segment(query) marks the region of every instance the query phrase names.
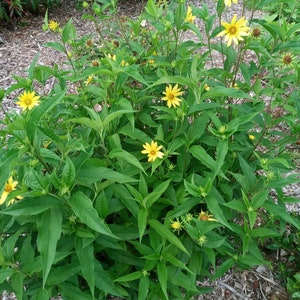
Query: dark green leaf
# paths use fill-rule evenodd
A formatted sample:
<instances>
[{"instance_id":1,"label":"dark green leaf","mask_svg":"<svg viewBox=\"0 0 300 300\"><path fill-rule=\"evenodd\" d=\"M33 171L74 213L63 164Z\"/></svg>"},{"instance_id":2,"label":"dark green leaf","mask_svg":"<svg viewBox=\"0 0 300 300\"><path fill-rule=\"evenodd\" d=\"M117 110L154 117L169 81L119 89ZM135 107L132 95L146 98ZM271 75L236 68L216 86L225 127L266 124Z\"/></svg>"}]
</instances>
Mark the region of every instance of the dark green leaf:
<instances>
[{"instance_id":1,"label":"dark green leaf","mask_svg":"<svg viewBox=\"0 0 300 300\"><path fill-rule=\"evenodd\" d=\"M76 178L77 181L85 183L90 184L104 180L104 179L113 181L114 182L122 183L131 182L137 182L138 180L132 178L126 175L124 175L113 170L105 167L103 167L103 162L100 160L95 158L91 158L91 159L86 160L82 165L77 171Z\"/></svg>"},{"instance_id":2,"label":"dark green leaf","mask_svg":"<svg viewBox=\"0 0 300 300\"><path fill-rule=\"evenodd\" d=\"M84 194L80 191L79 191L73 195L70 199L69 202L72 208L74 213L80 220L80 221L88 226L92 229L102 234L107 235L111 237L117 238L110 230L106 223L99 216L96 210L93 206L91 199L90 199Z\"/></svg>"},{"instance_id":3,"label":"dark green leaf","mask_svg":"<svg viewBox=\"0 0 300 300\"><path fill-rule=\"evenodd\" d=\"M159 221L153 219L148 221L149 225L162 237L169 241L170 243L174 245L178 248L184 252L189 255L188 251L186 249L179 239L164 225L159 222Z\"/></svg>"},{"instance_id":4,"label":"dark green leaf","mask_svg":"<svg viewBox=\"0 0 300 300\"><path fill-rule=\"evenodd\" d=\"M59 239L61 234L62 220L62 215L61 210L53 208L44 212L37 217L37 222L38 232L37 243L38 249L41 255L43 268L43 286L45 286L49 272L54 261L56 250L57 243Z\"/></svg>"}]
</instances>

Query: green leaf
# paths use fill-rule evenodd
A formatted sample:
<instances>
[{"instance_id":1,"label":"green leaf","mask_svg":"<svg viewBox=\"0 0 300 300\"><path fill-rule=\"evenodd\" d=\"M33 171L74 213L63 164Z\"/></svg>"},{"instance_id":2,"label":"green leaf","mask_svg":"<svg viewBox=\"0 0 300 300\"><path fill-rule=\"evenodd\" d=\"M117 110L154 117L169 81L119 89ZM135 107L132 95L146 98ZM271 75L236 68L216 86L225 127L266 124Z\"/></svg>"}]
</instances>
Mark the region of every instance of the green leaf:
<instances>
[{"instance_id":1,"label":"green leaf","mask_svg":"<svg viewBox=\"0 0 300 300\"><path fill-rule=\"evenodd\" d=\"M62 215L61 210L53 208L48 210L37 216L37 224L38 232L37 243L38 249L41 255L43 268L43 287L45 286L49 272L54 261L56 250L57 243L59 239L61 234L62 220Z\"/></svg>"},{"instance_id":2,"label":"green leaf","mask_svg":"<svg viewBox=\"0 0 300 300\"><path fill-rule=\"evenodd\" d=\"M10 278L10 284L13 289L13 293L14 292L17 299L23 299L24 289L24 280L26 276L26 275L20 272L14 272Z\"/></svg>"},{"instance_id":3,"label":"green leaf","mask_svg":"<svg viewBox=\"0 0 300 300\"><path fill-rule=\"evenodd\" d=\"M40 102L42 103L30 112L30 118L28 118L26 128L25 126L26 130L28 136L31 141L34 141L36 137L36 133L38 128L37 126L44 115L47 113L60 102L63 98L66 92L67 91L63 91L51 97L47 97L47 101Z\"/></svg>"},{"instance_id":4,"label":"green leaf","mask_svg":"<svg viewBox=\"0 0 300 300\"><path fill-rule=\"evenodd\" d=\"M15 271L14 269L10 268L1 267L0 270L0 283L1 283L7 280L7 278L11 277L12 275Z\"/></svg>"},{"instance_id":5,"label":"green leaf","mask_svg":"<svg viewBox=\"0 0 300 300\"><path fill-rule=\"evenodd\" d=\"M234 119L227 124L229 132L230 131L236 131L239 127L240 126L250 122L253 118L259 114L259 112L257 112L249 114L234 118Z\"/></svg>"},{"instance_id":6,"label":"green leaf","mask_svg":"<svg viewBox=\"0 0 300 300\"><path fill-rule=\"evenodd\" d=\"M122 115L128 113L133 113L136 111L125 109L127 110L123 109L125 110L119 110L111 113L106 117L105 118L103 121L103 128L106 128L110 122Z\"/></svg>"},{"instance_id":7,"label":"green leaf","mask_svg":"<svg viewBox=\"0 0 300 300\"><path fill-rule=\"evenodd\" d=\"M227 139L225 140L219 140L216 150L216 162L214 170L213 177L214 178L219 174L224 163L228 150L228 141Z\"/></svg>"},{"instance_id":8,"label":"green leaf","mask_svg":"<svg viewBox=\"0 0 300 300\"><path fill-rule=\"evenodd\" d=\"M189 255L188 251L186 249L179 239L164 225L162 224L158 221L154 219L150 220L149 219L148 223L160 236L166 239L172 244L184 252Z\"/></svg>"},{"instance_id":9,"label":"green leaf","mask_svg":"<svg viewBox=\"0 0 300 300\"><path fill-rule=\"evenodd\" d=\"M209 103L203 102L205 103L195 104L190 107L189 108L187 115L188 115L192 114L196 112L200 112L204 110L219 108L221 108L221 105L217 103Z\"/></svg>"},{"instance_id":10,"label":"green leaf","mask_svg":"<svg viewBox=\"0 0 300 300\"><path fill-rule=\"evenodd\" d=\"M59 208L63 205L59 199L49 195L45 195L45 196L36 197L32 198L24 199L9 207L0 211L0 214L5 214L13 216L25 216L36 215L41 213L49 209L54 208Z\"/></svg>"},{"instance_id":11,"label":"green leaf","mask_svg":"<svg viewBox=\"0 0 300 300\"><path fill-rule=\"evenodd\" d=\"M154 87L158 85L165 84L171 84L173 83L178 84L184 86L191 86L192 81L188 78L181 76L163 76L155 82L150 86L146 89Z\"/></svg>"},{"instance_id":12,"label":"green leaf","mask_svg":"<svg viewBox=\"0 0 300 300\"><path fill-rule=\"evenodd\" d=\"M138 216L138 225L140 241L141 242L146 228L147 222L148 212L147 208L143 207L139 209Z\"/></svg>"},{"instance_id":13,"label":"green leaf","mask_svg":"<svg viewBox=\"0 0 300 300\"><path fill-rule=\"evenodd\" d=\"M223 205L230 208L242 213L247 213L247 208L244 203L240 200L233 200L227 203L226 203L221 204Z\"/></svg>"},{"instance_id":14,"label":"green leaf","mask_svg":"<svg viewBox=\"0 0 300 300\"><path fill-rule=\"evenodd\" d=\"M169 179L159 185L149 194L143 199L143 203L145 206L145 207L149 208L159 199L169 186L171 179Z\"/></svg>"},{"instance_id":15,"label":"green leaf","mask_svg":"<svg viewBox=\"0 0 300 300\"><path fill-rule=\"evenodd\" d=\"M74 284L67 282L60 282L59 286L59 290L61 294L62 298L67 300L70 299L91 300L91 296L87 294L80 290L78 286Z\"/></svg>"},{"instance_id":16,"label":"green leaf","mask_svg":"<svg viewBox=\"0 0 300 300\"><path fill-rule=\"evenodd\" d=\"M161 261L163 262L158 262L157 267L157 272L158 278L160 285L161 288L167 300L168 298L167 288L168 278L168 271L165 262Z\"/></svg>"},{"instance_id":17,"label":"green leaf","mask_svg":"<svg viewBox=\"0 0 300 300\"><path fill-rule=\"evenodd\" d=\"M89 118L85 117L80 117L82 118L76 118L68 119L68 122L72 122L80 124L86 126L86 127L94 129L96 131L101 131L103 129L103 125L101 121L98 122Z\"/></svg>"},{"instance_id":18,"label":"green leaf","mask_svg":"<svg viewBox=\"0 0 300 300\"><path fill-rule=\"evenodd\" d=\"M72 20L71 18L63 28L61 37L64 44L66 44L75 39L76 37L76 33L74 25L72 24Z\"/></svg>"},{"instance_id":19,"label":"green leaf","mask_svg":"<svg viewBox=\"0 0 300 300\"><path fill-rule=\"evenodd\" d=\"M230 268L234 266L235 262L233 258L229 258L220 265L213 276L212 275L211 280L214 280L219 278L225 274Z\"/></svg>"},{"instance_id":20,"label":"green leaf","mask_svg":"<svg viewBox=\"0 0 300 300\"><path fill-rule=\"evenodd\" d=\"M251 232L251 237L255 238L266 237L276 237L281 236L281 233L275 231L268 228L254 228Z\"/></svg>"},{"instance_id":21,"label":"green leaf","mask_svg":"<svg viewBox=\"0 0 300 300\"><path fill-rule=\"evenodd\" d=\"M249 222L251 230L252 230L255 224L257 217L257 212L255 211L248 210L248 214Z\"/></svg>"},{"instance_id":22,"label":"green leaf","mask_svg":"<svg viewBox=\"0 0 300 300\"><path fill-rule=\"evenodd\" d=\"M269 192L269 190L263 190L254 195L252 199L251 200L251 205L253 209L259 209L268 198Z\"/></svg>"},{"instance_id":23,"label":"green leaf","mask_svg":"<svg viewBox=\"0 0 300 300\"><path fill-rule=\"evenodd\" d=\"M274 203L267 201L269 202L266 202L261 206L269 212L273 214L274 216L279 217L286 221L286 222L291 224L295 226L298 229L300 229L300 221L295 218L294 218L290 215L289 215L285 209Z\"/></svg>"},{"instance_id":24,"label":"green leaf","mask_svg":"<svg viewBox=\"0 0 300 300\"><path fill-rule=\"evenodd\" d=\"M74 184L75 178L75 168L73 163L71 159L67 156L66 159L65 165L62 172L61 177L64 183L70 188Z\"/></svg>"},{"instance_id":25,"label":"green leaf","mask_svg":"<svg viewBox=\"0 0 300 300\"><path fill-rule=\"evenodd\" d=\"M80 265L76 259L76 262L70 263L71 264L66 263L66 264L60 267L52 267L48 276L47 284L50 285L57 285L67 281L69 281L67 280L80 272Z\"/></svg>"},{"instance_id":26,"label":"green leaf","mask_svg":"<svg viewBox=\"0 0 300 300\"><path fill-rule=\"evenodd\" d=\"M149 278L146 276L142 276L139 281L138 296L138 300L146 300L148 295L149 289Z\"/></svg>"},{"instance_id":27,"label":"green leaf","mask_svg":"<svg viewBox=\"0 0 300 300\"><path fill-rule=\"evenodd\" d=\"M216 163L212 157L208 154L204 148L199 145L193 145L189 150L192 155L204 165L211 170L215 170L216 166Z\"/></svg>"},{"instance_id":28,"label":"green leaf","mask_svg":"<svg viewBox=\"0 0 300 300\"><path fill-rule=\"evenodd\" d=\"M104 162L99 159L95 158L90 158L85 161L77 171L76 178L77 181L82 182L87 184L91 184L96 182L100 182L102 180L110 180L114 182L123 183L131 182L135 182L139 181L130 177L117 172L111 169L109 169L105 167L103 167L103 163Z\"/></svg>"},{"instance_id":29,"label":"green leaf","mask_svg":"<svg viewBox=\"0 0 300 300\"><path fill-rule=\"evenodd\" d=\"M36 299L41 300L49 300L51 297L50 293L48 292L49 291L43 288L41 288L37 291L36 295Z\"/></svg>"},{"instance_id":30,"label":"green leaf","mask_svg":"<svg viewBox=\"0 0 300 300\"><path fill-rule=\"evenodd\" d=\"M143 275L141 271L138 271L131 273L120 277L114 280L117 282L124 282L133 281L138 279L142 277Z\"/></svg>"},{"instance_id":31,"label":"green leaf","mask_svg":"<svg viewBox=\"0 0 300 300\"><path fill-rule=\"evenodd\" d=\"M119 286L114 283L111 272L107 271L105 271L100 263L96 259L95 264L95 273L96 271L95 280L95 285L100 291L104 291L107 295L113 295L119 297L123 299L127 299L130 297L129 296L126 290ZM70 298L73 299L79 299L77 298Z\"/></svg>"},{"instance_id":32,"label":"green leaf","mask_svg":"<svg viewBox=\"0 0 300 300\"><path fill-rule=\"evenodd\" d=\"M90 289L92 296L92 298L94 298L95 286L95 275L94 254L94 250L93 243L91 243L92 240L90 239L76 238L75 242L75 246L76 254L78 258L79 259L81 272L83 277L86 281ZM89 244L85 245L85 243L86 242Z\"/></svg>"},{"instance_id":33,"label":"green leaf","mask_svg":"<svg viewBox=\"0 0 300 300\"><path fill-rule=\"evenodd\" d=\"M109 157L111 158L115 158L115 157L124 159L126 161L130 164L134 166L140 170L144 173L146 174L146 173L143 167L139 161L135 156L128 152L122 149L115 149L117 150L113 150L109 153Z\"/></svg>"},{"instance_id":34,"label":"green leaf","mask_svg":"<svg viewBox=\"0 0 300 300\"><path fill-rule=\"evenodd\" d=\"M200 197L202 196L201 193L200 187L188 182L185 179L184 182L184 186L186 191L191 195L195 197Z\"/></svg>"},{"instance_id":35,"label":"green leaf","mask_svg":"<svg viewBox=\"0 0 300 300\"><path fill-rule=\"evenodd\" d=\"M83 192L79 191L78 191L70 198L69 202L75 215L79 218L81 222L85 224L92 229L102 234L107 235L114 238L117 238L111 231L105 222L99 216L96 210L93 206L92 200L88 198Z\"/></svg>"},{"instance_id":36,"label":"green leaf","mask_svg":"<svg viewBox=\"0 0 300 300\"><path fill-rule=\"evenodd\" d=\"M232 230L231 226L230 225L225 217L221 208L218 201L216 196L209 194L210 195L206 196L206 200L207 206L210 212L213 214L214 218L224 225L228 228Z\"/></svg>"},{"instance_id":37,"label":"green leaf","mask_svg":"<svg viewBox=\"0 0 300 300\"><path fill-rule=\"evenodd\" d=\"M64 52L66 51L64 47L61 43L57 42L48 42L44 45L47 47L51 48L60 52L66 53Z\"/></svg>"},{"instance_id":38,"label":"green leaf","mask_svg":"<svg viewBox=\"0 0 300 300\"><path fill-rule=\"evenodd\" d=\"M207 99L218 97L227 97L242 98L251 99L251 97L250 95L245 93L240 90L237 90L233 88L229 88L218 86L217 86L212 89L208 91L202 96L202 100Z\"/></svg>"},{"instance_id":39,"label":"green leaf","mask_svg":"<svg viewBox=\"0 0 300 300\"><path fill-rule=\"evenodd\" d=\"M188 268L187 268L185 263L184 263L180 260L176 258L176 257L169 253L164 253L163 258L172 264L172 265L184 270L188 271L189 273L193 274L193 272Z\"/></svg>"}]
</instances>

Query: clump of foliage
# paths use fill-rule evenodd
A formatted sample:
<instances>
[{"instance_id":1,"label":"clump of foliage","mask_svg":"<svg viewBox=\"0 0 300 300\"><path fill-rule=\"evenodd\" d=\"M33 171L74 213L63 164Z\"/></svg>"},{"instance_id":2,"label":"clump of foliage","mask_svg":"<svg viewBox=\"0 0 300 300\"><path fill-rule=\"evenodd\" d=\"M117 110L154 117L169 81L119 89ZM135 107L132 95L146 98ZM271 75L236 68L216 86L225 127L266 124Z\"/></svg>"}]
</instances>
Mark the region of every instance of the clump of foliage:
<instances>
[{"instance_id":1,"label":"clump of foliage","mask_svg":"<svg viewBox=\"0 0 300 300\"><path fill-rule=\"evenodd\" d=\"M61 2L61 0L2 0L4 1L0 1L0 22L8 23L13 21L16 17L20 17L27 13L28 12L37 12L40 6L42 6L46 8L48 8L59 5Z\"/></svg>"},{"instance_id":2,"label":"clump of foliage","mask_svg":"<svg viewBox=\"0 0 300 300\"><path fill-rule=\"evenodd\" d=\"M204 278L217 279L233 266L244 269L263 264L271 266L261 249L269 241L283 240L289 227L299 231L300 220L286 211L285 205L299 200L284 194L282 188L299 180L295 174L285 174L294 168L288 145L296 142L299 136L299 45L298 24L261 20L247 20L241 15L225 21L223 14L235 2L218 0L215 15L211 15L205 2L200 7L188 6L185 1L156 2L149 0L143 13L136 19L121 18L116 12L116 3L108 1L85 1L82 5L86 11L85 18L93 22L100 38L95 35L78 38L71 20L62 27L56 20L45 20L44 28L60 36L61 42L50 42L46 45L65 54L69 69L37 65L37 56L29 68L27 78L14 77L18 81L5 91L0 92L1 99L16 91L20 93L16 101L19 110L6 112L1 133L0 168L1 205L0 218L1 245L0 250L0 289L13 291L19 299L46 299L59 294L65 299L104 299L110 295L128 299L187 299L210 290L199 285ZM255 9L262 9L265 1L255 1ZM54 83L51 90L47 91L48 82Z\"/></svg>"}]
</instances>

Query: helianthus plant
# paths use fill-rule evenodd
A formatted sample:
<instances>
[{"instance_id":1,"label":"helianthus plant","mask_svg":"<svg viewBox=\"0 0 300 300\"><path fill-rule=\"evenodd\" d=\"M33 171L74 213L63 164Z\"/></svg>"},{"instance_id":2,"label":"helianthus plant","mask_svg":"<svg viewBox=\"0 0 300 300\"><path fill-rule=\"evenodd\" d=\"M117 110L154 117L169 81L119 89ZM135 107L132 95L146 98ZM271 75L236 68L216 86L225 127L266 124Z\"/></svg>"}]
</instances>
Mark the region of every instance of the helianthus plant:
<instances>
[{"instance_id":1,"label":"helianthus plant","mask_svg":"<svg viewBox=\"0 0 300 300\"><path fill-rule=\"evenodd\" d=\"M251 35L252 22L240 16L229 23L221 21L226 5L236 5L235 1L218 1L217 16L211 16L205 4L200 8L178 0L162 4L149 0L140 16L135 20L122 19L105 11L116 12L114 3L105 2L103 8L97 1L84 3L85 17L97 24L110 18L117 21L119 36L110 30L101 32L101 36L77 37L75 28L71 21L55 31L46 18L44 29L61 36L61 42L50 42L46 45L65 54L69 70L62 70L57 66L38 66L36 57L28 70L28 78L16 78L17 82L0 94L4 98L13 92L20 92L15 104L21 109L6 114L0 149L0 180L2 204L0 214L1 241L0 254L0 288L15 292L19 299L48 299L59 294L64 299L105 299L111 295L126 299L187 299L210 290L200 285L202 280L220 278L230 267L247 268L262 264L272 266L261 250L267 239L283 238L288 225L299 230L299 220L286 212L285 203L299 201L284 194L281 188L299 180L293 175L284 175L295 167L284 145L294 143L299 133L299 106L292 108L292 102L296 103L298 75L274 71L273 62L286 50L268 24L261 20L256 22L265 38ZM275 119L271 113L287 85L285 119ZM213 67L212 50L223 58L223 65ZM44 88L49 80L55 81L52 91L46 93ZM254 52L253 61L243 60L249 50ZM294 36L285 37L288 42L298 38L294 27ZM186 32L193 34L193 39L186 39ZM277 128L284 123L285 134ZM227 25L239 27L235 33ZM198 22L205 22L203 33ZM220 27L212 22L219 17ZM229 35L224 44L221 35ZM70 84L74 93L68 92Z\"/></svg>"}]
</instances>

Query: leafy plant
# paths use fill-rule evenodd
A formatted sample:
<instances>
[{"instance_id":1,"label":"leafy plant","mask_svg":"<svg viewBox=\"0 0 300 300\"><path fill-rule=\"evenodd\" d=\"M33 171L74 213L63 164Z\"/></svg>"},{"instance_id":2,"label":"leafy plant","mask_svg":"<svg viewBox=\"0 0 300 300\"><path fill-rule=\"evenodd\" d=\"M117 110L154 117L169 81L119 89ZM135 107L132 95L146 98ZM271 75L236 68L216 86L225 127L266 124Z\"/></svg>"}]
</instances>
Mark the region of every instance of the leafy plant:
<instances>
[{"instance_id":1,"label":"leafy plant","mask_svg":"<svg viewBox=\"0 0 300 300\"><path fill-rule=\"evenodd\" d=\"M18 0L4 0L0 2L0 22L7 23L11 22L14 18L23 16L26 12L30 11L37 12L40 5L44 6L48 8L59 5L62 2L59 0L22 0L24 1Z\"/></svg>"},{"instance_id":2,"label":"leafy plant","mask_svg":"<svg viewBox=\"0 0 300 300\"><path fill-rule=\"evenodd\" d=\"M116 3L104 0L84 2L85 18L95 23L100 38L92 36L78 38L71 20L61 28L57 21L45 19L44 29L61 36L61 42L48 42L47 46L65 54L69 69L37 65L37 56L29 67L27 78L15 77L16 83L0 94L2 99L13 92L20 91L17 103L21 112L7 112L2 122L5 127L1 135L0 166L0 184L2 188L0 219L1 236L0 261L0 288L14 292L19 299L48 299L59 294L65 299L104 299L111 295L128 299L187 299L210 290L198 286L197 282L205 278L216 279L233 266L245 269L260 264L272 265L264 256L260 246L267 239L280 240L289 226L299 231L300 221L286 211L285 205L298 200L283 194L282 187L300 180L295 176L285 174L294 167L287 145L297 141L299 134L299 65L296 55L299 50L298 24L290 24L279 29L277 22L253 19L250 26L244 18L223 20L224 4L221 0L217 2L217 15L211 15L204 2L201 8L187 6L184 0L161 4L149 0L142 15L135 20L120 18L116 12ZM49 80L56 80L52 90L47 94L45 87ZM203 33L196 24L195 18L205 26ZM220 57L221 65L215 65L214 56ZM221 34L231 41L231 45L222 41ZM254 55L252 60L245 59L249 51ZM186 39L186 33L193 34L193 39ZM261 9L264 2L258 2L256 8ZM219 19L223 26L218 26L213 22ZM75 93L68 92L70 85Z\"/></svg>"}]
</instances>

